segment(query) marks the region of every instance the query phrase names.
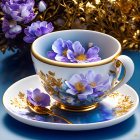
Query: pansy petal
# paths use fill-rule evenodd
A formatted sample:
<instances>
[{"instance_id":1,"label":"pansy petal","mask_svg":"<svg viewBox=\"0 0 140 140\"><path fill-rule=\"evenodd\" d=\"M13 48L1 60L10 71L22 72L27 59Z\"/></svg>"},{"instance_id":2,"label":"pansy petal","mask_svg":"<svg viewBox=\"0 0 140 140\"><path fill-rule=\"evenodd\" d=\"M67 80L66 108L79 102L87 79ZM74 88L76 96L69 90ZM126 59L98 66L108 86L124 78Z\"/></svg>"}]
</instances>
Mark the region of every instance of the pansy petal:
<instances>
[{"instance_id":1,"label":"pansy petal","mask_svg":"<svg viewBox=\"0 0 140 140\"><path fill-rule=\"evenodd\" d=\"M82 78L81 82L83 86L84 84L85 88L88 84L87 80L83 77L80 78ZM80 74L80 76L81 76L81 75Z\"/></svg>"},{"instance_id":2,"label":"pansy petal","mask_svg":"<svg viewBox=\"0 0 140 140\"><path fill-rule=\"evenodd\" d=\"M63 40L61 38L57 39L54 43L53 42L52 49L54 52L62 55L63 53Z\"/></svg>"},{"instance_id":3,"label":"pansy petal","mask_svg":"<svg viewBox=\"0 0 140 140\"><path fill-rule=\"evenodd\" d=\"M38 37L42 35L42 32L40 28L39 28L35 31L35 35Z\"/></svg>"},{"instance_id":4,"label":"pansy petal","mask_svg":"<svg viewBox=\"0 0 140 140\"><path fill-rule=\"evenodd\" d=\"M96 74L94 78L94 82L96 83L100 83L102 80L102 76L100 74Z\"/></svg>"},{"instance_id":5,"label":"pansy petal","mask_svg":"<svg viewBox=\"0 0 140 140\"><path fill-rule=\"evenodd\" d=\"M105 85L109 83L110 82L110 78L108 77L103 83L103 85Z\"/></svg>"},{"instance_id":6,"label":"pansy petal","mask_svg":"<svg viewBox=\"0 0 140 140\"><path fill-rule=\"evenodd\" d=\"M82 101L87 100L87 95L83 94L78 94L78 99Z\"/></svg>"},{"instance_id":7,"label":"pansy petal","mask_svg":"<svg viewBox=\"0 0 140 140\"><path fill-rule=\"evenodd\" d=\"M76 74L74 74L69 81L69 83L74 86L75 86L76 83L82 81L82 79L80 75Z\"/></svg>"},{"instance_id":8,"label":"pansy petal","mask_svg":"<svg viewBox=\"0 0 140 140\"><path fill-rule=\"evenodd\" d=\"M52 32L54 29L54 27L52 23L50 21L47 25L48 33Z\"/></svg>"},{"instance_id":9,"label":"pansy petal","mask_svg":"<svg viewBox=\"0 0 140 140\"><path fill-rule=\"evenodd\" d=\"M83 92L82 93L82 94L87 95L91 95L93 92L93 88L92 90L91 86L86 86L86 90Z\"/></svg>"},{"instance_id":10,"label":"pansy petal","mask_svg":"<svg viewBox=\"0 0 140 140\"><path fill-rule=\"evenodd\" d=\"M87 74L86 73L86 78L89 84L93 82L94 82L95 74L92 70L89 70Z\"/></svg>"},{"instance_id":11,"label":"pansy petal","mask_svg":"<svg viewBox=\"0 0 140 140\"><path fill-rule=\"evenodd\" d=\"M50 105L50 96L48 94L42 93L41 94L41 99L40 106L45 107L49 105Z\"/></svg>"},{"instance_id":12,"label":"pansy petal","mask_svg":"<svg viewBox=\"0 0 140 140\"><path fill-rule=\"evenodd\" d=\"M48 53L47 51L47 55L51 60L55 60L56 53L54 52L49 51Z\"/></svg>"},{"instance_id":13,"label":"pansy petal","mask_svg":"<svg viewBox=\"0 0 140 140\"><path fill-rule=\"evenodd\" d=\"M108 91L111 87L111 82L109 76L104 82L103 84L102 84L104 88L101 90L105 91Z\"/></svg>"},{"instance_id":14,"label":"pansy petal","mask_svg":"<svg viewBox=\"0 0 140 140\"><path fill-rule=\"evenodd\" d=\"M29 27L28 27L24 29L24 33L28 36L30 36L29 29Z\"/></svg>"},{"instance_id":15,"label":"pansy petal","mask_svg":"<svg viewBox=\"0 0 140 140\"><path fill-rule=\"evenodd\" d=\"M92 58L88 58L87 61L88 62L93 62L100 61L102 59L100 57L96 56Z\"/></svg>"},{"instance_id":16,"label":"pansy petal","mask_svg":"<svg viewBox=\"0 0 140 140\"><path fill-rule=\"evenodd\" d=\"M81 73L81 75L80 73L81 78L86 80L85 76L83 76L85 75Z\"/></svg>"},{"instance_id":17,"label":"pansy petal","mask_svg":"<svg viewBox=\"0 0 140 140\"><path fill-rule=\"evenodd\" d=\"M36 38L36 37L29 36L25 36L23 39L24 41L28 43L32 43Z\"/></svg>"},{"instance_id":18,"label":"pansy petal","mask_svg":"<svg viewBox=\"0 0 140 140\"><path fill-rule=\"evenodd\" d=\"M65 81L65 83L69 88L74 90L74 86L72 85L67 81Z\"/></svg>"},{"instance_id":19,"label":"pansy petal","mask_svg":"<svg viewBox=\"0 0 140 140\"><path fill-rule=\"evenodd\" d=\"M68 89L67 88L66 92L72 95L76 95L77 93L77 91L76 90Z\"/></svg>"},{"instance_id":20,"label":"pansy petal","mask_svg":"<svg viewBox=\"0 0 140 140\"><path fill-rule=\"evenodd\" d=\"M79 54L84 54L85 53L85 49L84 49L79 41L77 41L73 43L72 47L74 51L74 53Z\"/></svg>"},{"instance_id":21,"label":"pansy petal","mask_svg":"<svg viewBox=\"0 0 140 140\"><path fill-rule=\"evenodd\" d=\"M104 92L100 91L102 92L98 91L100 92L96 92L91 95L92 96L95 98L96 98L104 94Z\"/></svg>"},{"instance_id":22,"label":"pansy petal","mask_svg":"<svg viewBox=\"0 0 140 140\"><path fill-rule=\"evenodd\" d=\"M72 42L69 40L67 41L68 49L73 50L72 47Z\"/></svg>"},{"instance_id":23,"label":"pansy petal","mask_svg":"<svg viewBox=\"0 0 140 140\"><path fill-rule=\"evenodd\" d=\"M64 51L65 50L69 48L68 47L67 41L63 40L64 45L63 46Z\"/></svg>"},{"instance_id":24,"label":"pansy petal","mask_svg":"<svg viewBox=\"0 0 140 140\"><path fill-rule=\"evenodd\" d=\"M105 86L101 85L97 85L95 88L96 91L103 91L103 90Z\"/></svg>"},{"instance_id":25,"label":"pansy petal","mask_svg":"<svg viewBox=\"0 0 140 140\"><path fill-rule=\"evenodd\" d=\"M71 60L75 59L74 58L74 54L72 50L68 49L67 52L67 58Z\"/></svg>"},{"instance_id":26,"label":"pansy petal","mask_svg":"<svg viewBox=\"0 0 140 140\"><path fill-rule=\"evenodd\" d=\"M17 34L21 32L22 30L21 26L19 25L17 25L15 26L9 30L9 33L16 33Z\"/></svg>"},{"instance_id":27,"label":"pansy petal","mask_svg":"<svg viewBox=\"0 0 140 140\"><path fill-rule=\"evenodd\" d=\"M27 96L27 99L30 103L34 105L38 105L32 98L31 96Z\"/></svg>"},{"instance_id":28,"label":"pansy petal","mask_svg":"<svg viewBox=\"0 0 140 140\"><path fill-rule=\"evenodd\" d=\"M31 96L32 92L28 90L27 91L27 96Z\"/></svg>"},{"instance_id":29,"label":"pansy petal","mask_svg":"<svg viewBox=\"0 0 140 140\"><path fill-rule=\"evenodd\" d=\"M37 87L34 91L33 89L32 98L34 99L38 96L40 96L40 91Z\"/></svg>"},{"instance_id":30,"label":"pansy petal","mask_svg":"<svg viewBox=\"0 0 140 140\"><path fill-rule=\"evenodd\" d=\"M56 60L60 62L69 62L69 60L67 59L68 58L61 55L57 54L55 57L55 61Z\"/></svg>"},{"instance_id":31,"label":"pansy petal","mask_svg":"<svg viewBox=\"0 0 140 140\"><path fill-rule=\"evenodd\" d=\"M99 47L93 47L89 49L88 48L87 54L87 58L91 58L95 56L93 55L96 55L99 51Z\"/></svg>"},{"instance_id":32,"label":"pansy petal","mask_svg":"<svg viewBox=\"0 0 140 140\"><path fill-rule=\"evenodd\" d=\"M43 34L46 34L52 32L54 28L51 22L50 22L45 26L43 27L42 25L40 28ZM47 26L47 27L46 28L46 26Z\"/></svg>"},{"instance_id":33,"label":"pansy petal","mask_svg":"<svg viewBox=\"0 0 140 140\"><path fill-rule=\"evenodd\" d=\"M48 28L44 27L40 27L42 34L46 34L50 32L49 31Z\"/></svg>"},{"instance_id":34,"label":"pansy petal","mask_svg":"<svg viewBox=\"0 0 140 140\"><path fill-rule=\"evenodd\" d=\"M44 21L40 23L40 27L44 27L47 26L47 22L45 21Z\"/></svg>"}]
</instances>

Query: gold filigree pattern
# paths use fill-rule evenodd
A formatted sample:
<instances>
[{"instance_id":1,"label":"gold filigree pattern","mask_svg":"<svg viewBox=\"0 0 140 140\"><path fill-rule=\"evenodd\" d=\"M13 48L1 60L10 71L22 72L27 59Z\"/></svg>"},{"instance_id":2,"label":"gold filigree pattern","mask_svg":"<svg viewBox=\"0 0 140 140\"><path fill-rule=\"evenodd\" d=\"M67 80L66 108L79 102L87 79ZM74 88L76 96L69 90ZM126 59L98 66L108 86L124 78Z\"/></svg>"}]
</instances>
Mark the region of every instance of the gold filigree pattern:
<instances>
[{"instance_id":1,"label":"gold filigree pattern","mask_svg":"<svg viewBox=\"0 0 140 140\"><path fill-rule=\"evenodd\" d=\"M20 92L19 91L18 97L16 97L12 100L11 101L11 105L12 105L20 109L26 109L28 107L27 102L27 100L24 93Z\"/></svg>"},{"instance_id":2,"label":"gold filigree pattern","mask_svg":"<svg viewBox=\"0 0 140 140\"><path fill-rule=\"evenodd\" d=\"M135 138L139 136L138 135L136 132L134 135Z\"/></svg>"},{"instance_id":3,"label":"gold filigree pattern","mask_svg":"<svg viewBox=\"0 0 140 140\"><path fill-rule=\"evenodd\" d=\"M42 84L43 86L50 95L55 94L53 93L58 93L58 91L54 90L57 86L58 89L61 89L63 82L62 83L62 78L57 78L55 77L55 73L54 73L50 71L47 72L49 73L45 75L41 70L40 72L38 72L39 77L42 79Z\"/></svg>"},{"instance_id":4,"label":"gold filigree pattern","mask_svg":"<svg viewBox=\"0 0 140 140\"><path fill-rule=\"evenodd\" d=\"M134 105L133 101L130 100L130 96L125 95L118 92L115 92L109 95L109 97L113 99L115 101L117 101L117 103L114 109L113 107L113 111L114 110L112 114L112 115L116 115L116 119L117 118L121 116L126 114ZM12 105L17 108L22 109L27 109L28 106L27 101L27 100L24 93L20 92L19 91L18 97L16 97L12 100L11 101L11 105Z\"/></svg>"},{"instance_id":5,"label":"gold filigree pattern","mask_svg":"<svg viewBox=\"0 0 140 140\"><path fill-rule=\"evenodd\" d=\"M125 114L134 106L133 101L130 100L130 96L126 96L120 93L116 92L115 92L110 95L108 96L112 98L113 98L113 99L118 101L118 102L115 108L113 109L116 110L112 113L115 115L116 113L117 116L115 117L119 117Z\"/></svg>"}]
</instances>

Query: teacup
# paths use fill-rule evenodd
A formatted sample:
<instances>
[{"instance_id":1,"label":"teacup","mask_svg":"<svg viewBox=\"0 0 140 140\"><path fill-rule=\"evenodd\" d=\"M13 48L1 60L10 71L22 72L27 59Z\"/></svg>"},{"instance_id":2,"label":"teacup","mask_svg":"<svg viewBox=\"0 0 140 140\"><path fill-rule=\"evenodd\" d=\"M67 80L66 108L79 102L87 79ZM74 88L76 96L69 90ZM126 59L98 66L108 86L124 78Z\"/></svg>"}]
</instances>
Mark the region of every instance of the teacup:
<instances>
[{"instance_id":1,"label":"teacup","mask_svg":"<svg viewBox=\"0 0 140 140\"><path fill-rule=\"evenodd\" d=\"M127 56L121 54L121 46L118 40L106 34L94 31L84 30L66 30L62 31L59 31L47 34L40 37L33 42L31 52L32 50L32 58L36 72L39 76L40 81L43 87L46 91L52 98L56 100L56 104L62 109L73 111L87 111L95 108L101 100L102 100L107 96L116 90L128 81L131 77L134 71L134 65L132 60ZM47 51L51 51L53 42L59 38L61 38L65 40L78 41L86 48L88 45L88 43L92 43L98 46L100 49L99 56L103 59L97 62L83 63L72 63L60 62L52 60L47 57ZM124 66L124 71L125 69L124 75L121 81L117 82L117 80L121 72L121 66Z\"/></svg>"}]
</instances>

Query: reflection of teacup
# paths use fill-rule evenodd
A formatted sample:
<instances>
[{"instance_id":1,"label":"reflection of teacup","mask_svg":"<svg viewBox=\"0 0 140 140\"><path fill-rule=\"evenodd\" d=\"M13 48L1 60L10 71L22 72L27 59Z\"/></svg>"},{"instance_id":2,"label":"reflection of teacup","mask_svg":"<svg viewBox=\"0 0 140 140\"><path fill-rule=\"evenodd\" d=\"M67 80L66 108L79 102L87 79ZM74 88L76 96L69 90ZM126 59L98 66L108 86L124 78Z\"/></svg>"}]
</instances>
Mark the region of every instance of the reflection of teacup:
<instances>
[{"instance_id":1,"label":"reflection of teacup","mask_svg":"<svg viewBox=\"0 0 140 140\"><path fill-rule=\"evenodd\" d=\"M96 107L99 102L109 94L116 90L130 79L133 73L134 69L134 65L132 61L129 57L124 55L120 55L121 51L121 46L119 42L114 38L108 35L101 33L93 31L83 30L64 30L66 31L61 31L50 33L41 37L34 41L32 45L32 59L34 63L36 71L40 78L41 83L49 95L57 101L57 104L60 108L73 111L85 111L90 110ZM53 43L57 38L61 38L65 40L71 40L72 42L76 41L80 41L83 46L87 47L89 43L93 43L98 46L100 50L99 54L102 60L96 62L86 63L67 63L54 61L47 58L47 52L50 51ZM120 74L121 68L123 64L125 72L123 78L118 84L114 84L118 78Z\"/></svg>"}]
</instances>

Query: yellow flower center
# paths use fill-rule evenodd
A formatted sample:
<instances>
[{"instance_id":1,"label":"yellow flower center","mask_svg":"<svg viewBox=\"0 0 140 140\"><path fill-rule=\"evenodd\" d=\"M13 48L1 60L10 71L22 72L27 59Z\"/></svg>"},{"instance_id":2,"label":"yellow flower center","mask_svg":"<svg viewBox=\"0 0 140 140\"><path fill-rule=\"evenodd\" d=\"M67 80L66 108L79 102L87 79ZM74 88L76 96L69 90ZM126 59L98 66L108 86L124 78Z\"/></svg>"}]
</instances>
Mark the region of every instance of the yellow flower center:
<instances>
[{"instance_id":1,"label":"yellow flower center","mask_svg":"<svg viewBox=\"0 0 140 140\"><path fill-rule=\"evenodd\" d=\"M75 89L80 92L84 92L85 90L85 88L82 83L78 82L75 84Z\"/></svg>"},{"instance_id":2,"label":"yellow flower center","mask_svg":"<svg viewBox=\"0 0 140 140\"><path fill-rule=\"evenodd\" d=\"M63 52L63 56L67 56L67 50L66 48Z\"/></svg>"},{"instance_id":3,"label":"yellow flower center","mask_svg":"<svg viewBox=\"0 0 140 140\"><path fill-rule=\"evenodd\" d=\"M86 55L82 54L80 54L80 55L76 57L76 60L82 61L86 60Z\"/></svg>"},{"instance_id":4,"label":"yellow flower center","mask_svg":"<svg viewBox=\"0 0 140 140\"><path fill-rule=\"evenodd\" d=\"M93 88L96 87L97 84L95 83L90 83L90 84Z\"/></svg>"}]
</instances>

